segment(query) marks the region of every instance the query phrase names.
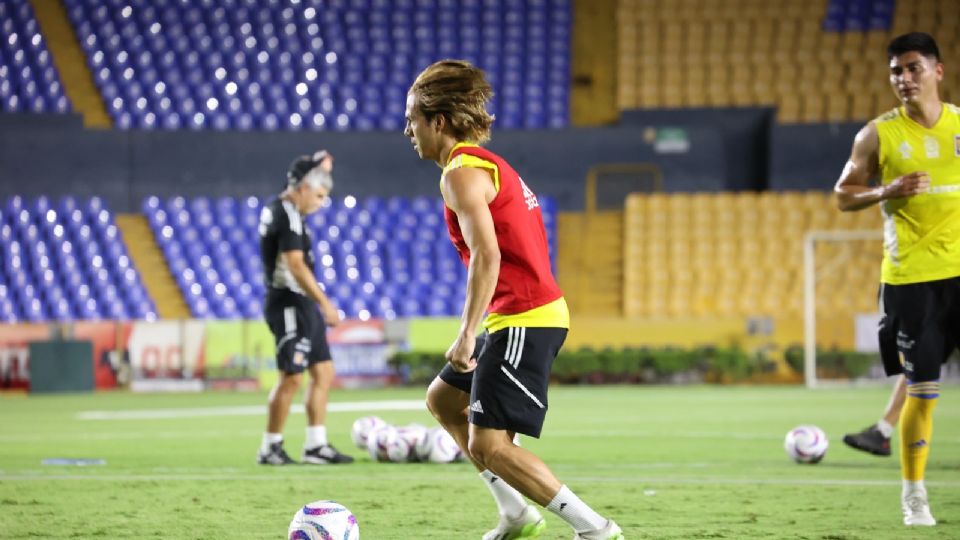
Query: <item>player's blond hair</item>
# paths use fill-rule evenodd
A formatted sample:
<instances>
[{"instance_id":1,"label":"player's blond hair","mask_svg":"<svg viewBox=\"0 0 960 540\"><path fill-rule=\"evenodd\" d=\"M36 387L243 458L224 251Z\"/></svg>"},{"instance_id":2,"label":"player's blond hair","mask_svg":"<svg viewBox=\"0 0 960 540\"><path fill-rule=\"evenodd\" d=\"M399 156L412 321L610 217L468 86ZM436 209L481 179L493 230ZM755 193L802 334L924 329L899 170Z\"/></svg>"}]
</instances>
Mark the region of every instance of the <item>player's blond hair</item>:
<instances>
[{"instance_id":1,"label":"player's blond hair","mask_svg":"<svg viewBox=\"0 0 960 540\"><path fill-rule=\"evenodd\" d=\"M449 59L439 61L431 65L421 72L409 89L408 94L416 96L416 107L428 120L439 114L444 116L456 140L480 143L488 141L494 117L486 111L486 104L493 96L493 91L482 70L466 61Z\"/></svg>"}]
</instances>

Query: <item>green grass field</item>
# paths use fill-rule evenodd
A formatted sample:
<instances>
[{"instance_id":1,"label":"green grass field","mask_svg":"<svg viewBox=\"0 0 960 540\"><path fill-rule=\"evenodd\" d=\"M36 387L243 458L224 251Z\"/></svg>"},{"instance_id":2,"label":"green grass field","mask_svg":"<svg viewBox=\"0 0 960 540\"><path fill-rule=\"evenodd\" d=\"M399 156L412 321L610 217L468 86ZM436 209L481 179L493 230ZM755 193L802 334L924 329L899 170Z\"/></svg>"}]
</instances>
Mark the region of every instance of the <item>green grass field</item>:
<instances>
[{"instance_id":1,"label":"green grass field","mask_svg":"<svg viewBox=\"0 0 960 540\"><path fill-rule=\"evenodd\" d=\"M332 412L328 424L333 443L359 457L357 464L338 467L297 466L281 468L258 466L253 461L265 422L263 414L226 414L234 407L263 405L265 394L207 393L196 395L137 395L122 392L91 395L0 397L0 538L284 538L288 522L301 504L318 499L336 499L356 513L364 540L479 538L496 520L494 503L470 465L376 464L349 443L350 424L358 417L375 413L391 423L432 423L426 411ZM591 505L620 522L627 538L684 539L855 539L960 538L960 388L947 386L940 400L928 476L932 510L940 523L933 529L915 530L901 526L898 458L879 458L852 451L839 442L843 432L857 430L877 419L890 388L809 390L791 387L553 387L543 440L524 439L524 445L539 454L569 486ZM788 460L781 446L786 431L799 423L819 424L831 437L831 449L820 465L797 465ZM81 420L84 411L131 411L197 409L185 418ZM422 398L421 388L375 391L339 391L331 398L334 402ZM304 414L292 414L287 424L287 449L297 457L303 441ZM41 465L41 459L54 457L103 458L107 465L79 467ZM546 539L571 538L570 528L547 513Z\"/></svg>"}]
</instances>

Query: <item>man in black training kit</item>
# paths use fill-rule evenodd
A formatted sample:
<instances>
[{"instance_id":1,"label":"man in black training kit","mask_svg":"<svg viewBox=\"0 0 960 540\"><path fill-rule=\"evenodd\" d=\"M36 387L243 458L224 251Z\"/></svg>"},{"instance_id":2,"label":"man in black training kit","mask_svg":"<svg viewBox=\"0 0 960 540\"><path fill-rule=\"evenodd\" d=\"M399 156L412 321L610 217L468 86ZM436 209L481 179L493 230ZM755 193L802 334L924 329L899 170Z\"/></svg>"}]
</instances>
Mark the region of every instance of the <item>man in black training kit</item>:
<instances>
[{"instance_id":1,"label":"man in black training kit","mask_svg":"<svg viewBox=\"0 0 960 540\"><path fill-rule=\"evenodd\" d=\"M329 390L335 376L325 332L326 325L335 326L341 321L338 309L322 291L315 278L312 240L303 217L317 211L331 191L333 159L326 151L320 151L311 156L301 156L292 163L287 174L287 187L278 197L262 208L259 225L260 249L267 291L264 312L265 319L275 337L277 361L281 376L269 395L267 428L257 457L258 464L283 465L296 463L283 449L283 428L294 396L298 390L305 370L310 373L310 382L306 392L305 407L307 418L306 438L302 461L311 464L335 464L352 462L353 458L337 451L327 440L325 421Z\"/></svg>"}]
</instances>

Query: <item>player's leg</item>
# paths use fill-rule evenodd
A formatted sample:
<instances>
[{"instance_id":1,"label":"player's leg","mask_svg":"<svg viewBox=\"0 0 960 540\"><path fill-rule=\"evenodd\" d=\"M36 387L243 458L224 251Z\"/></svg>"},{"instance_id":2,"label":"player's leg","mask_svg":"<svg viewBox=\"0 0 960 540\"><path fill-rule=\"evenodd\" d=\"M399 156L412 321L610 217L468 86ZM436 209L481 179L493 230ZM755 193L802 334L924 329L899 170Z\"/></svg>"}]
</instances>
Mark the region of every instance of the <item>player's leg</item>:
<instances>
[{"instance_id":1,"label":"player's leg","mask_svg":"<svg viewBox=\"0 0 960 540\"><path fill-rule=\"evenodd\" d=\"M897 379L883 415L877 422L857 433L847 433L843 438L843 442L852 448L880 456L891 456L890 440L897 425L906 395L906 381L902 375L903 369L897 344L897 335L899 324L895 310L897 286L881 284L878 295L878 309L883 314L878 327L878 341L881 359L887 375L896 375Z\"/></svg>"},{"instance_id":2,"label":"player's leg","mask_svg":"<svg viewBox=\"0 0 960 540\"><path fill-rule=\"evenodd\" d=\"M467 445L468 435L467 411L469 396L469 380L473 374L457 374L448 364L441 373L431 383L428 388L426 398L427 408L436 420L454 439L458 445L479 470L484 470L470 456ZM466 380L467 390L465 391L458 387L463 385L460 381L451 381L452 377Z\"/></svg>"},{"instance_id":3,"label":"player's leg","mask_svg":"<svg viewBox=\"0 0 960 540\"><path fill-rule=\"evenodd\" d=\"M302 332L298 332L296 304L290 293L276 292L268 296L264 312L265 319L275 338L277 350L277 367L280 377L268 396L268 412L267 425L256 460L261 464L280 465L295 463L287 454L283 447L283 431L293 397L299 389L305 364L302 354L297 354L294 347Z\"/></svg>"},{"instance_id":4,"label":"player's leg","mask_svg":"<svg viewBox=\"0 0 960 540\"><path fill-rule=\"evenodd\" d=\"M468 428L467 411L472 383L473 373L457 373L448 364L434 380L428 388L426 401L428 409L437 421L454 439L479 472L481 478L491 493L498 507L499 520L498 525L483 536L484 539L507 540L517 538L528 538L538 535L545 527L545 522L535 507L529 505L518 491L481 465L470 455L468 443ZM485 336L478 339L475 349L475 355L479 356L485 345Z\"/></svg>"},{"instance_id":5,"label":"player's leg","mask_svg":"<svg viewBox=\"0 0 960 540\"><path fill-rule=\"evenodd\" d=\"M578 538L603 540L623 538L619 527L593 510L562 484L542 460L531 452L514 444L512 435L513 431L539 438L547 407L547 387L552 363L566 336L566 330L557 328L507 328L490 335L486 348L478 359L469 406L469 451L476 461L504 480L521 493L557 515L575 529Z\"/></svg>"},{"instance_id":6,"label":"player's leg","mask_svg":"<svg viewBox=\"0 0 960 540\"><path fill-rule=\"evenodd\" d=\"M292 400L299 388L303 373L287 373L281 372L277 383L271 390L268 400L268 414L267 425L258 454L258 464L281 465L295 463L287 454L283 447L283 430Z\"/></svg>"},{"instance_id":7,"label":"player's leg","mask_svg":"<svg viewBox=\"0 0 960 540\"><path fill-rule=\"evenodd\" d=\"M326 327L316 308L311 302L303 307L305 323L311 328L311 337L307 354L310 378L305 397L305 410L307 418L306 433L302 461L309 464L344 464L354 462L353 458L338 451L328 440L325 422L328 408L329 393L335 378L335 370L326 336Z\"/></svg>"},{"instance_id":8,"label":"player's leg","mask_svg":"<svg viewBox=\"0 0 960 540\"><path fill-rule=\"evenodd\" d=\"M900 433L901 469L903 482L901 503L904 514L904 524L911 525L931 526L937 524L929 509L927 490L924 482L926 466L932 442L933 414L939 394L939 381L941 364L948 351L947 346L950 340L944 330L944 305L942 281L901 286L898 308L911 311L911 315L901 317L898 339L898 343L907 381L906 397L900 420Z\"/></svg>"},{"instance_id":9,"label":"player's leg","mask_svg":"<svg viewBox=\"0 0 960 540\"><path fill-rule=\"evenodd\" d=\"M906 399L906 378L900 374L897 378L883 415L876 423L857 433L846 434L843 438L843 442L852 448L880 456L891 456L890 440L898 424L902 409Z\"/></svg>"}]
</instances>

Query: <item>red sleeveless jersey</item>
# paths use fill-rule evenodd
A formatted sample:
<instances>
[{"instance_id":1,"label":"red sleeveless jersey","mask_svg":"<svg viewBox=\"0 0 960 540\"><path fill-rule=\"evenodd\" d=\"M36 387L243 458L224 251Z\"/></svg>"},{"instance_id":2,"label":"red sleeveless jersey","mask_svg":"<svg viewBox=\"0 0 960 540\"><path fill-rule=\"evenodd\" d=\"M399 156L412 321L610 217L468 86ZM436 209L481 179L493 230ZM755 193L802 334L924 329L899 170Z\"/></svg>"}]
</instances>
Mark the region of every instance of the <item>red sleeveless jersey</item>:
<instances>
[{"instance_id":1,"label":"red sleeveless jersey","mask_svg":"<svg viewBox=\"0 0 960 540\"><path fill-rule=\"evenodd\" d=\"M495 165L499 179L499 190L496 196L489 204L501 257L500 268L496 287L487 312L507 315L520 313L545 305L562 297L562 292L556 282L551 270L546 233L537 197L526 185L514 169L501 157L481 147L473 145L456 146L450 156L450 165L462 154L478 157ZM450 238L465 265L469 265L471 253L464 240L456 214L449 207L445 207L445 218Z\"/></svg>"}]
</instances>

